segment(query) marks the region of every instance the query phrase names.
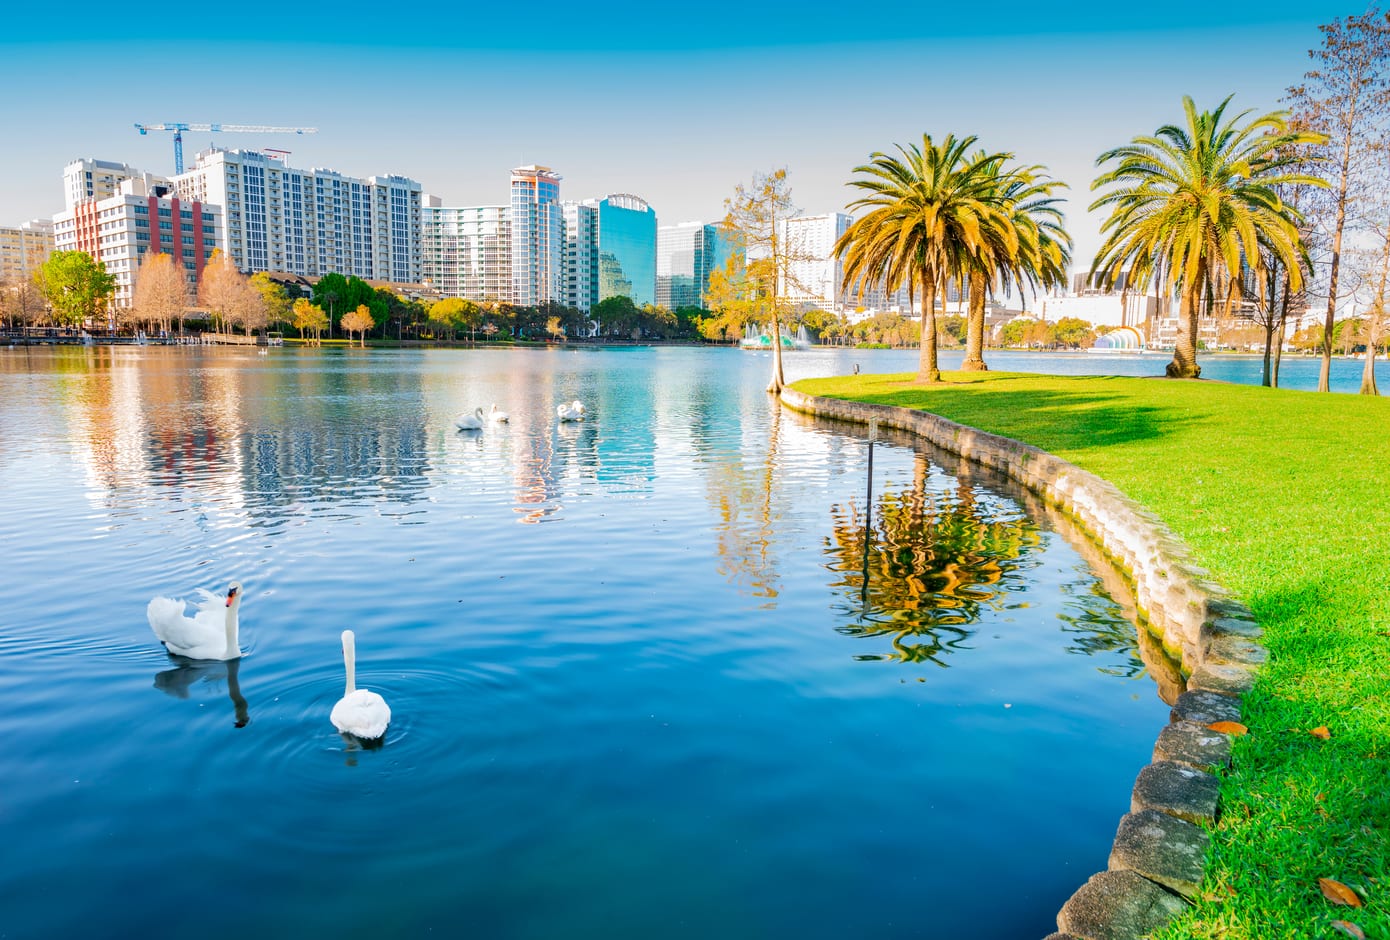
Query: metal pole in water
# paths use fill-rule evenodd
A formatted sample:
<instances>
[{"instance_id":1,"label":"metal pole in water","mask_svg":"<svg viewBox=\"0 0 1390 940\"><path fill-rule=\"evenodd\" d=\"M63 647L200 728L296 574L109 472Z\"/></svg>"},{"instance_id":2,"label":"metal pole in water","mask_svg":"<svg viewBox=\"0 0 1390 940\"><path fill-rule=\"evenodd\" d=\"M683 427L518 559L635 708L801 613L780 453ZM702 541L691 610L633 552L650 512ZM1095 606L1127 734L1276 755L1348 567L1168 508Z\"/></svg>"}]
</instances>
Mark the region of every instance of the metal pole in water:
<instances>
[{"instance_id":1,"label":"metal pole in water","mask_svg":"<svg viewBox=\"0 0 1390 940\"><path fill-rule=\"evenodd\" d=\"M872 485L874 445L878 430L878 419L870 419L868 423L869 430L868 435L865 514L865 530L862 581L861 586L861 600L867 607L867 598L869 583L869 552L872 534Z\"/></svg>"}]
</instances>

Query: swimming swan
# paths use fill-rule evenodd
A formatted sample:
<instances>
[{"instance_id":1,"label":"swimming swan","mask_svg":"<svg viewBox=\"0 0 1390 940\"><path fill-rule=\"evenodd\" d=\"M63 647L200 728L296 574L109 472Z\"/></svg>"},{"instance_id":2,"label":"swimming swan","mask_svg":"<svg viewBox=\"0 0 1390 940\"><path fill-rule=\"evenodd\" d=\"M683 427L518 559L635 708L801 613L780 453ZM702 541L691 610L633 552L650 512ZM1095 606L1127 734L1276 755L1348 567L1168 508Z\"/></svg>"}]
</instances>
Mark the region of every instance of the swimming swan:
<instances>
[{"instance_id":1,"label":"swimming swan","mask_svg":"<svg viewBox=\"0 0 1390 940\"><path fill-rule=\"evenodd\" d=\"M455 420L456 427L460 430L482 430L485 426L485 422L482 409L479 406L472 415L466 413L458 416Z\"/></svg>"},{"instance_id":2,"label":"swimming swan","mask_svg":"<svg viewBox=\"0 0 1390 940\"><path fill-rule=\"evenodd\" d=\"M390 722L391 714L389 707L380 695L367 689L356 689L355 684L355 638L352 630L344 630L341 636L346 672L346 684L344 696L334 705L329 718L339 731L367 741L378 739L384 735Z\"/></svg>"},{"instance_id":3,"label":"swimming swan","mask_svg":"<svg viewBox=\"0 0 1390 940\"><path fill-rule=\"evenodd\" d=\"M185 615L185 601L160 596L152 599L147 606L147 617L153 632L170 652L190 659L207 660L233 660L242 656L238 643L238 614L242 591L241 582L231 582L223 605L216 594L199 588L202 597L197 614L191 618Z\"/></svg>"},{"instance_id":4,"label":"swimming swan","mask_svg":"<svg viewBox=\"0 0 1390 940\"><path fill-rule=\"evenodd\" d=\"M586 409L580 400L576 400L568 404L563 404L557 407L557 414L562 422L575 421L582 421L585 419Z\"/></svg>"},{"instance_id":5,"label":"swimming swan","mask_svg":"<svg viewBox=\"0 0 1390 940\"><path fill-rule=\"evenodd\" d=\"M505 423L509 421L509 414L498 409L497 404L493 402L488 418L491 423Z\"/></svg>"}]
</instances>

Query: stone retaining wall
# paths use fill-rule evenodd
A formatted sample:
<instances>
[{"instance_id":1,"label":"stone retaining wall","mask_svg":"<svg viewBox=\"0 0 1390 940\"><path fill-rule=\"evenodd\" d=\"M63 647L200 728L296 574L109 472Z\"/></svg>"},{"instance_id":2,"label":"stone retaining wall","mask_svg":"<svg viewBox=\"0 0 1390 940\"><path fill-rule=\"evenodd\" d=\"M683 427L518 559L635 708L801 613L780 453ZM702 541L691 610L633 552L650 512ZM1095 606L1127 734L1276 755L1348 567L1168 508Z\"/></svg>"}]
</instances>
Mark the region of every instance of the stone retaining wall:
<instances>
[{"instance_id":1,"label":"stone retaining wall","mask_svg":"<svg viewBox=\"0 0 1390 940\"><path fill-rule=\"evenodd\" d=\"M909 432L1018 482L1073 517L1132 581L1138 608L1167 650L1179 657L1188 678L1171 711L1170 723L1159 732L1152 763L1140 772L1132 794L1131 811L1121 819L1105 871L1093 875L1064 905L1057 917L1059 931L1046 940L1136 940L1164 926L1188 907L1201 884L1210 828L1218 815L1218 772L1230 763L1230 739L1208 727L1215 722L1239 720L1242 695L1251 688L1254 672L1268 657L1252 614L1191 561L1189 550L1152 514L1104 480L1039 449L912 409L816 397L786 388L781 401L791 409L821 417L863 423L875 418L881 426Z\"/></svg>"}]
</instances>

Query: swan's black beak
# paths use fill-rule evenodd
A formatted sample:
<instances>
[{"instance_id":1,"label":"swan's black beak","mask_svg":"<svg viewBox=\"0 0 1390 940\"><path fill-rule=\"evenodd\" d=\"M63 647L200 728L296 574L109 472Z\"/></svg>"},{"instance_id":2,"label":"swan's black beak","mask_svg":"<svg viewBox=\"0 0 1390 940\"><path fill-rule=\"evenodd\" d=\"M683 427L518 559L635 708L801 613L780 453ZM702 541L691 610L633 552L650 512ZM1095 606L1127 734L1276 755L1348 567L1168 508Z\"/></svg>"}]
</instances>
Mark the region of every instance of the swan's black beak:
<instances>
[{"instance_id":1,"label":"swan's black beak","mask_svg":"<svg viewBox=\"0 0 1390 940\"><path fill-rule=\"evenodd\" d=\"M231 606L235 597L237 593L237 589L233 588L229 590L226 600L226 606L229 607Z\"/></svg>"}]
</instances>

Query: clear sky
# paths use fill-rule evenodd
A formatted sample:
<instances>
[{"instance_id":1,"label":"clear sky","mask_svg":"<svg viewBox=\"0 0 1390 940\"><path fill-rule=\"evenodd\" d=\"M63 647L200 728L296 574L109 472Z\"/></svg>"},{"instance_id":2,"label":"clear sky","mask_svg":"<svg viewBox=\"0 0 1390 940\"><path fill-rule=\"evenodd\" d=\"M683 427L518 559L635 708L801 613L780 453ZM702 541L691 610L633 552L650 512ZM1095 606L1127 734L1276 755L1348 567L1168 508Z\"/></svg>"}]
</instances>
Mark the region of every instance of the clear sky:
<instances>
[{"instance_id":1,"label":"clear sky","mask_svg":"<svg viewBox=\"0 0 1390 940\"><path fill-rule=\"evenodd\" d=\"M1086 213L1096 154L1180 116L1183 93L1209 108L1232 93L1236 107L1270 111L1308 67L1307 51L1321 41L1317 25L1363 9L1315 0L1242 5L1174 0L1155 17L1153 5L1071 4L1050 19L1033 3L953 4L942 10L822 3L582 4L472 5L431 0L394 7L350 2L329 7L200 4L134 10L79 0L7 12L0 38L0 223L11 224L62 210L61 167L76 157L108 159L171 174L171 134L138 135L132 124L170 121L316 126L317 136L219 135L218 146L288 149L293 167L324 166L358 176L394 173L413 177L450 205L502 204L508 199L508 169L528 162L551 166L563 175L562 198L578 199L628 191L649 200L662 223L721 217L724 198L756 171L787 166L798 205L808 214L844 209L853 168L875 151L947 133L978 135L981 145L1045 166L1071 186L1068 217L1081 263L1098 247L1098 221ZM185 162L213 140L206 132L185 134Z\"/></svg>"}]
</instances>

